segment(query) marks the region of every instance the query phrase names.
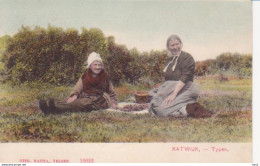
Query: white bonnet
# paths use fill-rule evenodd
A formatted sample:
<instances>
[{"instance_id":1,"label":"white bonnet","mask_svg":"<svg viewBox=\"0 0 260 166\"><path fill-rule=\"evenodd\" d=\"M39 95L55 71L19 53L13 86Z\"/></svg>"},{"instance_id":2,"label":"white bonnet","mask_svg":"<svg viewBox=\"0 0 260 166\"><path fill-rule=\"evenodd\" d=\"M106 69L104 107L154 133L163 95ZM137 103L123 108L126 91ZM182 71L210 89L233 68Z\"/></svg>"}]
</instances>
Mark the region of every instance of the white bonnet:
<instances>
[{"instance_id":1,"label":"white bonnet","mask_svg":"<svg viewBox=\"0 0 260 166\"><path fill-rule=\"evenodd\" d=\"M87 61L87 68L89 68L91 64L95 61L99 61L103 64L102 60L100 56L101 55L95 52L93 52L89 54Z\"/></svg>"}]
</instances>

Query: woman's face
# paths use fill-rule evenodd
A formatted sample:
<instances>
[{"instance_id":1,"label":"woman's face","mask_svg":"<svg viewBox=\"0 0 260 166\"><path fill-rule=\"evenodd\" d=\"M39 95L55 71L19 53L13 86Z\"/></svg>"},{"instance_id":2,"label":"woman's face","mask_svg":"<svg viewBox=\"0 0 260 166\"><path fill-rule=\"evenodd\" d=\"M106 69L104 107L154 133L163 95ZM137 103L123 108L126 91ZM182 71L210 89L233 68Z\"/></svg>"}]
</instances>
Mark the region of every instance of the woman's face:
<instances>
[{"instance_id":1,"label":"woman's face","mask_svg":"<svg viewBox=\"0 0 260 166\"><path fill-rule=\"evenodd\" d=\"M176 39L172 40L169 41L168 49L171 53L173 55L179 55L181 51L182 47L182 44Z\"/></svg>"},{"instance_id":2,"label":"woman's face","mask_svg":"<svg viewBox=\"0 0 260 166\"><path fill-rule=\"evenodd\" d=\"M90 66L90 68L93 74L96 75L97 75L101 72L102 68L102 63L99 61L93 61Z\"/></svg>"}]
</instances>

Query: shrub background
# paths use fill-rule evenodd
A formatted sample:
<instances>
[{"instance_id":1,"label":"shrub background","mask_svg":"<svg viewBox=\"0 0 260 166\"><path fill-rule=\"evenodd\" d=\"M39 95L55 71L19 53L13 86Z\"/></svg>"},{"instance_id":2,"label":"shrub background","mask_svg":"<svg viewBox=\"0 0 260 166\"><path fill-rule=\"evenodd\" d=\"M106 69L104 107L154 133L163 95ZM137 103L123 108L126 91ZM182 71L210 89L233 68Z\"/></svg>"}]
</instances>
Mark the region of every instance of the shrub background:
<instances>
[{"instance_id":1,"label":"shrub background","mask_svg":"<svg viewBox=\"0 0 260 166\"><path fill-rule=\"evenodd\" d=\"M76 82L85 69L83 65L89 53L93 51L100 53L104 61L106 69L110 74L112 81L116 86L122 83L141 84L147 86L151 86L163 80L163 75L162 71L166 62L167 54L166 50L159 51L155 50L140 53L136 48L128 50L126 46L115 43L115 38L111 36L106 37L100 29L94 28L89 29L83 28L81 33L74 29L70 28L65 30L61 28L49 25L47 29L36 27L33 29L23 26L20 28L19 32L12 36L5 36L0 38L0 60L1 58L0 68L1 74L6 76L6 80L8 80L15 84L38 81L46 83L59 84L72 84ZM214 59L196 62L196 68L195 75L202 76L212 74L218 74L230 76L243 76L250 77L252 74L252 56L247 54L231 53L223 53Z\"/></svg>"}]
</instances>

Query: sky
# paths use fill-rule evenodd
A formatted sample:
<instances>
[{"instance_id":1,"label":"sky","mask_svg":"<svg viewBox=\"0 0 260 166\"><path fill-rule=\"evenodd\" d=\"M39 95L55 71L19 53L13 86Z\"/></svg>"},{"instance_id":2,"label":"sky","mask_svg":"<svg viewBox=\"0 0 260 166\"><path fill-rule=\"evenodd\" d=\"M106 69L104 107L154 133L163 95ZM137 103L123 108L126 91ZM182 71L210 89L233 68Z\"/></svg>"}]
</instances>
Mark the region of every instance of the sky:
<instances>
[{"instance_id":1,"label":"sky","mask_svg":"<svg viewBox=\"0 0 260 166\"><path fill-rule=\"evenodd\" d=\"M46 28L50 25L66 28L75 28L80 32L83 26L88 29L93 28L98 28L102 30L106 36L113 35L115 38L116 43L126 45L128 49L136 48L140 51L162 50L166 49L166 40L171 34L175 34L179 35L183 42L183 50L190 53L196 61L208 59L213 59L220 54L226 52L234 52L252 54L252 2L243 0L237 1L203 1L151 0L53 0L0 0L0 37L6 34L12 35L18 32L22 25L31 27L40 26Z\"/></svg>"}]
</instances>

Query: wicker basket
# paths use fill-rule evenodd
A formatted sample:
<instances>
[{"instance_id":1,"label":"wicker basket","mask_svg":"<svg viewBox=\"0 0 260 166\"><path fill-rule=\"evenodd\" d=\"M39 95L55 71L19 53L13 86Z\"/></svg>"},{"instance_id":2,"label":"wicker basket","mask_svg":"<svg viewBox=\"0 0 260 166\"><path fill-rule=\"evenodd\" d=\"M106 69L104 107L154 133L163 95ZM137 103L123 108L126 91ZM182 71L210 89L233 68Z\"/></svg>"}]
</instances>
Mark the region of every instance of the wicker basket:
<instances>
[{"instance_id":1,"label":"wicker basket","mask_svg":"<svg viewBox=\"0 0 260 166\"><path fill-rule=\"evenodd\" d=\"M142 91L138 91L134 93L135 99L137 104L138 103L149 103L151 101L152 97L152 96L149 95L148 92Z\"/></svg>"}]
</instances>

